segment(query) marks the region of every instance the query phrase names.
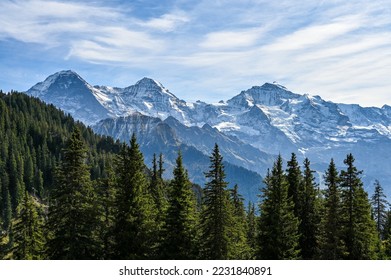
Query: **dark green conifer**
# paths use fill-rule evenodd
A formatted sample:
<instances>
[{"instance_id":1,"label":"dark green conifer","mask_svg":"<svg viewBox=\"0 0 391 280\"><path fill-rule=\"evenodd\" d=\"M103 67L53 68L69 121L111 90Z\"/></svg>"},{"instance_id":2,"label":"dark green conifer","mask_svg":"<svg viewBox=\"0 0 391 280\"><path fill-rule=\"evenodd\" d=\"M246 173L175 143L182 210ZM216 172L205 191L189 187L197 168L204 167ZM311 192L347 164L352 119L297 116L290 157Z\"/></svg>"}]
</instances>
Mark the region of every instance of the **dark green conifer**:
<instances>
[{"instance_id":1,"label":"dark green conifer","mask_svg":"<svg viewBox=\"0 0 391 280\"><path fill-rule=\"evenodd\" d=\"M231 198L231 204L233 216L233 224L231 225L230 240L230 259L250 259L252 255L248 242L247 238L248 230L248 226L246 218L246 213L244 208L243 197L239 193L237 183L234 187L230 192Z\"/></svg>"},{"instance_id":2,"label":"dark green conifer","mask_svg":"<svg viewBox=\"0 0 391 280\"><path fill-rule=\"evenodd\" d=\"M342 192L342 204L344 228L344 241L346 245L348 259L372 259L376 258L375 252L378 244L378 241L376 231L376 226L371 216L371 207L369 202L367 193L364 191L362 182L360 176L363 171L358 171L354 164L355 159L352 154L348 154L344 162L346 166L346 170L342 170L340 176Z\"/></svg>"},{"instance_id":3,"label":"dark green conifer","mask_svg":"<svg viewBox=\"0 0 391 280\"><path fill-rule=\"evenodd\" d=\"M375 190L374 188L374 193L371 200L372 210L373 216L376 223L376 227L380 238L383 240L384 238L383 234L386 222L387 222L387 209L389 205L388 201L386 200L386 196L383 191L383 189L379 181L377 179L374 184Z\"/></svg>"},{"instance_id":4,"label":"dark green conifer","mask_svg":"<svg viewBox=\"0 0 391 280\"><path fill-rule=\"evenodd\" d=\"M299 225L300 241L299 241L301 252L301 257L304 259L313 259L319 257L320 254L319 237L320 213L319 212L320 204L318 195L317 184L315 183L315 179L313 175L314 171L311 171L310 162L307 157L304 161L304 165L303 178L301 184L302 191L299 200L300 200L299 217L300 224Z\"/></svg>"},{"instance_id":5,"label":"dark green conifer","mask_svg":"<svg viewBox=\"0 0 391 280\"><path fill-rule=\"evenodd\" d=\"M196 250L195 242L197 235L196 228L197 220L195 196L191 188L191 184L188 178L187 172L183 165L181 152L179 152L176 161L176 165L173 172L174 177L170 184L170 191L167 212L165 216L165 223L163 229L163 238L160 250L161 257L165 259L194 259Z\"/></svg>"},{"instance_id":6,"label":"dark green conifer","mask_svg":"<svg viewBox=\"0 0 391 280\"><path fill-rule=\"evenodd\" d=\"M205 174L207 181L204 190L204 195L202 203L201 222L201 258L206 259L228 259L230 256L230 232L233 222L229 196L227 189L228 184L225 180L225 175L223 162L223 158L220 153L218 145L216 143L210 158L210 164L209 171Z\"/></svg>"},{"instance_id":7,"label":"dark green conifer","mask_svg":"<svg viewBox=\"0 0 391 280\"><path fill-rule=\"evenodd\" d=\"M255 204L251 202L249 202L247 210L247 239L251 254L252 257L255 256L257 240L256 238L257 234L257 217L255 213Z\"/></svg>"},{"instance_id":8,"label":"dark green conifer","mask_svg":"<svg viewBox=\"0 0 391 280\"><path fill-rule=\"evenodd\" d=\"M302 174L295 153L293 153L292 152L290 161L287 162L287 171L288 191L288 195L292 200L294 207L294 212L295 216L299 218L300 221L299 212L301 211L302 205L301 206L303 192L301 183L302 179Z\"/></svg>"},{"instance_id":9,"label":"dark green conifer","mask_svg":"<svg viewBox=\"0 0 391 280\"><path fill-rule=\"evenodd\" d=\"M98 250L97 237L96 239L97 214L95 203L96 199L95 194L90 177L89 168L85 162L86 158L86 149L79 129L75 128L71 136L63 153L63 159L56 173L56 187L52 194L49 207L48 220L49 237L48 244L48 255L50 259L96 259L101 257L97 255Z\"/></svg>"},{"instance_id":10,"label":"dark green conifer","mask_svg":"<svg viewBox=\"0 0 391 280\"><path fill-rule=\"evenodd\" d=\"M154 154L152 164L152 174L151 181L149 186L149 190L151 194L156 207L158 211L158 219L157 223L161 226L164 219L165 213L167 206L166 192L165 190L164 181L162 177L164 171L163 166L162 155L160 155L159 164L159 170L158 167L156 158L156 154Z\"/></svg>"},{"instance_id":11,"label":"dark green conifer","mask_svg":"<svg viewBox=\"0 0 391 280\"><path fill-rule=\"evenodd\" d=\"M385 226L383 230L383 237L384 239L383 244L385 257L388 259L391 259L391 210L388 210L387 212L387 216Z\"/></svg>"},{"instance_id":12,"label":"dark green conifer","mask_svg":"<svg viewBox=\"0 0 391 280\"><path fill-rule=\"evenodd\" d=\"M42 215L43 210L36 199L25 191L24 199L23 200L18 207L16 216L12 223L13 241L13 246L11 250L12 256L13 259L24 260L36 260L44 258L44 239L43 231L44 221Z\"/></svg>"},{"instance_id":13,"label":"dark green conifer","mask_svg":"<svg viewBox=\"0 0 391 280\"><path fill-rule=\"evenodd\" d=\"M124 144L116 160L116 167L117 185L114 233L115 247L114 253L116 259L146 259L152 256L156 253L157 245L157 236L154 234L156 209L154 208L153 200L148 190L148 184L145 173L146 168L143 160L143 156L137 143L135 134L133 134L130 143L130 147Z\"/></svg>"},{"instance_id":14,"label":"dark green conifer","mask_svg":"<svg viewBox=\"0 0 391 280\"><path fill-rule=\"evenodd\" d=\"M336 260L345 258L346 254L346 249L343 237L343 226L341 198L340 182L337 169L332 158L324 177L326 188L325 192L324 211L322 225L323 235L322 233L321 250L322 258L329 260Z\"/></svg>"},{"instance_id":15,"label":"dark green conifer","mask_svg":"<svg viewBox=\"0 0 391 280\"><path fill-rule=\"evenodd\" d=\"M106 171L106 177L102 178L97 181L100 206L100 218L99 231L101 250L101 255L102 259L110 259L115 256L114 249L114 235L115 213L114 214L115 206L116 189L115 186L115 176L113 171L109 166Z\"/></svg>"},{"instance_id":16,"label":"dark green conifer","mask_svg":"<svg viewBox=\"0 0 391 280\"><path fill-rule=\"evenodd\" d=\"M265 187L262 194L262 200L260 206L260 216L258 222L258 231L257 252L256 257L259 259L273 259L278 260L297 259L300 253L299 246L299 236L298 229L299 223L298 218L294 215L292 198L288 196L288 182L286 176L283 171L281 154L275 162L271 173L268 173L265 179Z\"/></svg>"}]
</instances>

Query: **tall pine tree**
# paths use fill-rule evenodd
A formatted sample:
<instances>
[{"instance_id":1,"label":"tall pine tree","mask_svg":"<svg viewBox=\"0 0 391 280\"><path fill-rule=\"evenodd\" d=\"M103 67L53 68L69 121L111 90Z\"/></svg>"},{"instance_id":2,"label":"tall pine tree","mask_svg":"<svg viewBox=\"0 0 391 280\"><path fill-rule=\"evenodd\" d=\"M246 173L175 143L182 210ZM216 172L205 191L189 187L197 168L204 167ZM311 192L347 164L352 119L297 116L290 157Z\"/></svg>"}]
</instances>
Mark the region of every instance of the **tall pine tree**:
<instances>
[{"instance_id":1,"label":"tall pine tree","mask_svg":"<svg viewBox=\"0 0 391 280\"><path fill-rule=\"evenodd\" d=\"M255 255L256 246L257 242L256 235L257 237L257 217L255 213L255 204L251 202L249 202L247 210L247 230L247 240L251 253L251 257L254 257Z\"/></svg>"},{"instance_id":2,"label":"tall pine tree","mask_svg":"<svg viewBox=\"0 0 391 280\"><path fill-rule=\"evenodd\" d=\"M321 252L323 259L334 260L344 259L346 255L346 249L343 237L343 227L341 199L341 191L339 185L340 183L337 169L332 158L324 177L326 188L325 192L324 211L322 223L322 227Z\"/></svg>"},{"instance_id":3,"label":"tall pine tree","mask_svg":"<svg viewBox=\"0 0 391 280\"><path fill-rule=\"evenodd\" d=\"M375 253L378 243L375 224L371 216L371 207L369 202L367 193L364 191L362 182L360 176L363 171L358 171L354 164L355 159L352 154L348 154L344 162L346 166L346 170L342 170L340 176L342 192L342 206L344 222L344 239L347 250L347 259L373 259L377 257Z\"/></svg>"},{"instance_id":4,"label":"tall pine tree","mask_svg":"<svg viewBox=\"0 0 391 280\"><path fill-rule=\"evenodd\" d=\"M294 214L294 206L291 197L288 197L288 190L289 184L283 170L283 164L281 155L279 155L275 163L271 172L265 177L265 187L262 194L262 200L260 206L260 216L258 222L258 232L257 253L256 257L259 259L273 259L277 260L296 259L300 255L299 244L299 236L298 229L299 223L298 219Z\"/></svg>"},{"instance_id":5,"label":"tall pine tree","mask_svg":"<svg viewBox=\"0 0 391 280\"><path fill-rule=\"evenodd\" d=\"M124 144L117 158L116 163L117 183L114 234L115 245L114 248L114 258L119 259L146 259L154 256L157 249L157 236L154 235L156 210L155 210L152 197L148 190L148 184L145 173L146 169L141 151L137 142L135 134L133 134L130 143L130 147Z\"/></svg>"},{"instance_id":6,"label":"tall pine tree","mask_svg":"<svg viewBox=\"0 0 391 280\"><path fill-rule=\"evenodd\" d=\"M176 161L176 165L173 172L174 177L170 184L170 189L169 202L163 230L164 236L160 250L162 259L194 259L196 250L195 242L196 238L196 226L197 220L195 196L191 188L191 184L188 178L187 172L183 165L181 152L179 152Z\"/></svg>"},{"instance_id":7,"label":"tall pine tree","mask_svg":"<svg viewBox=\"0 0 391 280\"><path fill-rule=\"evenodd\" d=\"M299 214L301 210L302 206L301 204L302 200L302 174L295 153L293 153L292 152L290 161L287 162L287 171L288 191L288 195L292 200L294 207L294 215L300 219Z\"/></svg>"},{"instance_id":8,"label":"tall pine tree","mask_svg":"<svg viewBox=\"0 0 391 280\"><path fill-rule=\"evenodd\" d=\"M374 193L371 199L371 202L373 211L373 216L376 223L376 227L379 235L382 240L384 239L383 233L384 231L385 225L387 221L387 209L389 205L388 201L386 200L386 196L383 191L383 189L379 181L377 179L374 184L375 190L374 188Z\"/></svg>"},{"instance_id":9,"label":"tall pine tree","mask_svg":"<svg viewBox=\"0 0 391 280\"><path fill-rule=\"evenodd\" d=\"M12 258L22 260L36 260L44 258L44 245L45 239L43 233L43 229L44 221L42 215L43 211L37 200L26 191L25 192L24 199L20 205L18 206L17 213L12 225L13 239Z\"/></svg>"},{"instance_id":10,"label":"tall pine tree","mask_svg":"<svg viewBox=\"0 0 391 280\"><path fill-rule=\"evenodd\" d=\"M234 187L230 192L231 196L231 204L233 208L233 223L231 227L230 237L231 243L230 254L230 258L235 259L251 259L252 255L248 242L247 237L248 229L247 218L246 213L244 208L243 197L239 193L237 183Z\"/></svg>"},{"instance_id":11,"label":"tall pine tree","mask_svg":"<svg viewBox=\"0 0 391 280\"><path fill-rule=\"evenodd\" d=\"M202 204L201 221L201 258L206 259L228 259L230 256L230 232L232 224L232 215L229 196L227 189L228 184L225 180L225 175L223 162L223 158L220 153L218 145L215 144L212 154L210 157L210 164L209 171L205 174L207 181L204 190L204 195Z\"/></svg>"},{"instance_id":12,"label":"tall pine tree","mask_svg":"<svg viewBox=\"0 0 391 280\"><path fill-rule=\"evenodd\" d=\"M87 151L84 143L82 139L80 130L76 127L73 132L63 152L63 159L56 173L56 187L52 193L49 207L48 220L49 238L47 251L49 259L65 259L69 260L78 259L95 259L99 258L96 234L97 218L97 213L95 205L96 198L90 177L89 168L86 163L86 155Z\"/></svg>"},{"instance_id":13,"label":"tall pine tree","mask_svg":"<svg viewBox=\"0 0 391 280\"><path fill-rule=\"evenodd\" d=\"M299 215L299 219L300 223L299 227L301 256L304 259L313 259L318 257L320 253L319 240L319 235L320 215L319 210L320 204L318 195L317 184L315 183L315 179L313 175L314 171L310 168L310 162L307 157L304 161L304 165L303 178L301 183L302 187L301 186L302 191L299 197L300 202Z\"/></svg>"}]
</instances>

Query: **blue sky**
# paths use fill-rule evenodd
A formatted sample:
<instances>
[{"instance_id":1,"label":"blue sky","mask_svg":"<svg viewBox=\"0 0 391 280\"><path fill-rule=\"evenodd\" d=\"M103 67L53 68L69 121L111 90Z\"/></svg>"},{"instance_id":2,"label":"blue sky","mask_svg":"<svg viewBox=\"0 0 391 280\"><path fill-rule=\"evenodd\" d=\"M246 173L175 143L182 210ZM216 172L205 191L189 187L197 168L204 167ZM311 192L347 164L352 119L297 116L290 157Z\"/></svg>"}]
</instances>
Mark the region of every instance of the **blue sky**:
<instances>
[{"instance_id":1,"label":"blue sky","mask_svg":"<svg viewBox=\"0 0 391 280\"><path fill-rule=\"evenodd\" d=\"M91 84L124 87L131 85L146 76L158 80L177 96L188 101L202 100L212 102L228 99L251 86L276 81L295 92L322 96L326 100L348 103L358 103L364 106L380 106L391 103L391 0L357 0L301 1L209 0L191 1L179 0L157 1L148 0L122 1L118 0L104 1L0 0L0 88L6 91L13 89L23 91L57 71L71 69L77 72Z\"/></svg>"}]
</instances>

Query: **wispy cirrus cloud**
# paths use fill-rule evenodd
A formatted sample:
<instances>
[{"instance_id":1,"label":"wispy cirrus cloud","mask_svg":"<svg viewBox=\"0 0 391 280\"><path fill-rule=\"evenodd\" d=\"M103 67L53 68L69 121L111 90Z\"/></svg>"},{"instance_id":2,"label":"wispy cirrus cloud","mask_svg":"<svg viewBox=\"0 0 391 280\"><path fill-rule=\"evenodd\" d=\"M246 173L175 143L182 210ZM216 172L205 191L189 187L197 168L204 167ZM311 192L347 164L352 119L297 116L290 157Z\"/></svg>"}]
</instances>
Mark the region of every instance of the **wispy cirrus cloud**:
<instances>
[{"instance_id":1,"label":"wispy cirrus cloud","mask_svg":"<svg viewBox=\"0 0 391 280\"><path fill-rule=\"evenodd\" d=\"M5 43L0 45L4 67L19 63L20 67L14 70L22 73L23 61L27 55L13 50L24 48L28 49L29 71L35 71L43 61L61 68L82 69L95 80L90 82L111 85L128 85L138 78L148 75L160 80L178 95L187 95L211 101L230 98L238 92L255 84L277 80L295 91L319 94L327 99L338 101L354 100L369 105L391 103L390 61L391 45L391 19L389 15L390 0L358 1L294 1L288 0L274 1L258 0L228 1L189 1L175 0L165 1L164 5L155 1L117 1L5 0L0 2L0 41ZM367 98L367 92L376 92L371 98ZM0 78L2 84L7 83L6 76ZM36 81L22 80L30 86ZM41 56L45 49L45 59Z\"/></svg>"},{"instance_id":2,"label":"wispy cirrus cloud","mask_svg":"<svg viewBox=\"0 0 391 280\"><path fill-rule=\"evenodd\" d=\"M157 30L164 32L169 32L174 31L177 27L186 23L190 21L189 17L184 13L180 11L176 11L176 12L165 14L157 18L147 19L149 20L143 21L137 21L137 24L143 27L149 28Z\"/></svg>"}]
</instances>

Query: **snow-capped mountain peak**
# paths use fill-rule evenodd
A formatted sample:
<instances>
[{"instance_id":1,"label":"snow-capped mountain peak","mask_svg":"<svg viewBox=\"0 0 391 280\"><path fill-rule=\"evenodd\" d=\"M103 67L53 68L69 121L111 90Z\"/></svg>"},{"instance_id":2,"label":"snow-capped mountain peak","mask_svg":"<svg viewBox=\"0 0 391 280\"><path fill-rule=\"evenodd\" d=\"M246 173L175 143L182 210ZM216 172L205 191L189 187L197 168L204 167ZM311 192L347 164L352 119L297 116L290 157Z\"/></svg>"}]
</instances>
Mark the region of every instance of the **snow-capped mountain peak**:
<instances>
[{"instance_id":1,"label":"snow-capped mountain peak","mask_svg":"<svg viewBox=\"0 0 391 280\"><path fill-rule=\"evenodd\" d=\"M228 103L235 106L240 106L251 107L255 105L279 106L288 100L293 99L299 98L301 95L290 92L285 87L278 84L270 83L266 83L261 86L255 86L245 91L243 91L238 95L229 100L228 99Z\"/></svg>"},{"instance_id":2,"label":"snow-capped mountain peak","mask_svg":"<svg viewBox=\"0 0 391 280\"><path fill-rule=\"evenodd\" d=\"M150 78L144 77L135 84L126 88L122 91L122 95L127 96L135 97L139 97L141 98L146 97L152 99L161 97L165 96L168 98L179 99L167 89L159 82L155 80Z\"/></svg>"},{"instance_id":3,"label":"snow-capped mountain peak","mask_svg":"<svg viewBox=\"0 0 391 280\"><path fill-rule=\"evenodd\" d=\"M234 162L259 173L271 166L259 166L258 161L253 155L257 154L254 149L271 155L279 153L288 158L291 152L308 157L317 165L318 171L324 171L331 157L342 163L345 152L350 151L357 155L357 163L377 162L379 157L391 155L391 107L386 105L381 108L364 108L358 105L338 104L324 100L319 96L303 95L292 92L276 82L251 87L225 102L210 104L200 101L188 103L178 98L159 82L150 78L143 78L134 85L124 88L101 86L91 86L76 73L70 70L59 72L50 76L44 81L33 86L27 93L53 104L87 124L99 128L98 122L108 118L129 117L128 120L140 121L139 113L161 124L155 128L163 133L167 126L173 129L172 133L181 141L206 153L209 145L213 146L214 142L225 142L224 156ZM125 123L107 121L106 126L113 126L124 135L131 135L132 130L144 130L151 122L141 122L139 126L130 126L129 122ZM375 168L367 168L368 180L372 178L384 179L391 178L391 172L386 176ZM249 145L248 154L245 153L244 144ZM107 127L106 133L116 136L109 132L112 127ZM145 139L153 137L149 133Z\"/></svg>"},{"instance_id":4,"label":"snow-capped mountain peak","mask_svg":"<svg viewBox=\"0 0 391 280\"><path fill-rule=\"evenodd\" d=\"M65 70L56 73L48 77L42 82L40 82L34 86L28 91L31 96L39 97L45 94L54 87L66 89L70 87L71 84L87 85L87 82L82 78L75 72L71 70Z\"/></svg>"}]
</instances>

